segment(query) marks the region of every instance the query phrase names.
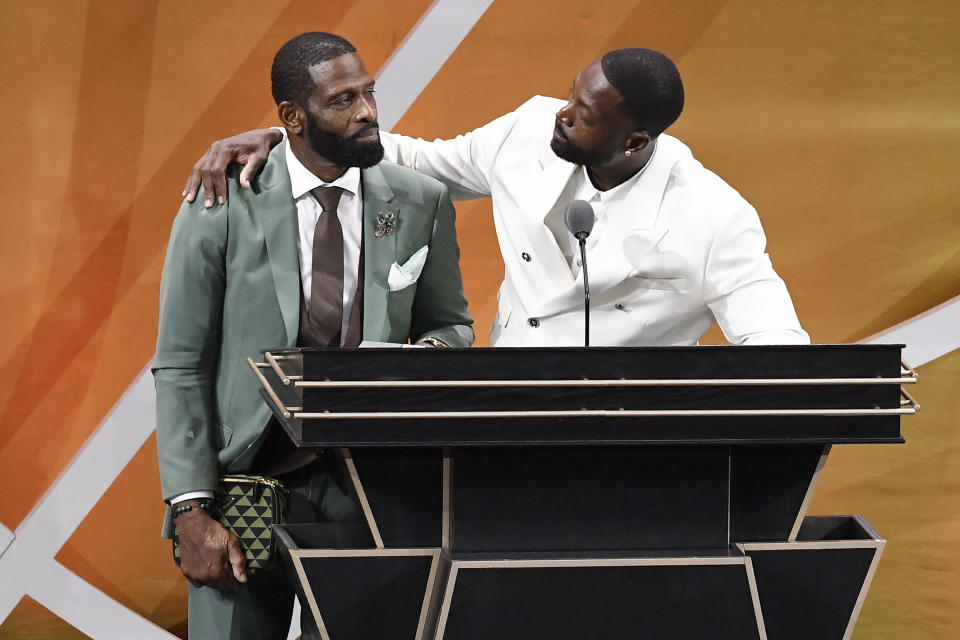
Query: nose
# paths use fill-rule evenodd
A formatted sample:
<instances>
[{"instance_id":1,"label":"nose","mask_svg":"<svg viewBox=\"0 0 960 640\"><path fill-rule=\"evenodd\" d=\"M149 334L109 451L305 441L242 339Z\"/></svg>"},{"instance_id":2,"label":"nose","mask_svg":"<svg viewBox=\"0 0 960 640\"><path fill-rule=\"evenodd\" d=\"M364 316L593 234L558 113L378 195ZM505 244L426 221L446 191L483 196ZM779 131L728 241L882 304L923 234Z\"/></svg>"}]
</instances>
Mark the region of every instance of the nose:
<instances>
[{"instance_id":1,"label":"nose","mask_svg":"<svg viewBox=\"0 0 960 640\"><path fill-rule=\"evenodd\" d=\"M361 96L358 107L354 117L355 121L360 122L376 122L377 118L377 109L376 102L373 96Z\"/></svg>"},{"instance_id":2,"label":"nose","mask_svg":"<svg viewBox=\"0 0 960 640\"><path fill-rule=\"evenodd\" d=\"M556 114L556 119L565 126L568 127L572 126L572 110L573 106L572 101L568 101Z\"/></svg>"}]
</instances>

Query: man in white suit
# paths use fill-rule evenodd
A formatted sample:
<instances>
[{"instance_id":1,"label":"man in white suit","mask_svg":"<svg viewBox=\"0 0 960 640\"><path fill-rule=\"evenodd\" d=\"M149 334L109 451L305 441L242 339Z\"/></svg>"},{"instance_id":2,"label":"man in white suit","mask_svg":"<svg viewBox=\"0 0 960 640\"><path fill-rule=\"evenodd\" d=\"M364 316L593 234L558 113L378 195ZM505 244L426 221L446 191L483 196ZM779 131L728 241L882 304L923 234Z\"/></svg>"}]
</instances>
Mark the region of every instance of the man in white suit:
<instances>
[{"instance_id":1,"label":"man in white suit","mask_svg":"<svg viewBox=\"0 0 960 640\"><path fill-rule=\"evenodd\" d=\"M446 182L455 200L492 196L496 230L505 265L497 315L491 333L492 346L534 346L581 345L583 337L583 285L577 242L565 228L561 216L566 203L579 198L592 204L596 222L587 244L591 300L591 345L694 345L716 319L728 341L737 344L781 344L810 342L799 323L786 287L774 270L765 249L766 239L755 210L741 195L698 162L682 142L662 132L681 114L685 94L678 70L666 56L648 49L622 49L611 51L576 75L568 102L539 96L483 127L450 140L423 141L394 134L381 135L388 159ZM276 130L261 130L215 143L194 168L184 192L190 201L203 182L211 206L220 189L224 169L232 159L247 163L240 183L255 175L270 148L282 138Z\"/></svg>"}]
</instances>

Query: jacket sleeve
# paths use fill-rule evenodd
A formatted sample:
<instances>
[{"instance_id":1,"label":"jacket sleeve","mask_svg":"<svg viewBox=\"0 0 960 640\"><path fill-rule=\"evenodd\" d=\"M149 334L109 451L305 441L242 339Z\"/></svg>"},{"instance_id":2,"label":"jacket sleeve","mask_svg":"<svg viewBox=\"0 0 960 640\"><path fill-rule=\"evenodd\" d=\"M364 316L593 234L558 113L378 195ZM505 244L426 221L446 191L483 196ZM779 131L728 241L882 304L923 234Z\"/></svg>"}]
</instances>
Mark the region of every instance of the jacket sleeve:
<instances>
[{"instance_id":1,"label":"jacket sleeve","mask_svg":"<svg viewBox=\"0 0 960 640\"><path fill-rule=\"evenodd\" d=\"M228 227L228 204L204 210L202 193L192 204L184 202L174 222L161 280L157 350L153 367L157 399L157 439L162 491L165 500L190 491L216 489L218 476L215 440L219 434L214 388L220 350L221 320L225 287L225 257Z\"/></svg>"},{"instance_id":2,"label":"jacket sleeve","mask_svg":"<svg viewBox=\"0 0 960 640\"><path fill-rule=\"evenodd\" d=\"M432 142L391 133L382 132L381 137L387 161L410 168L436 179L446 184L453 200L466 200L490 196L494 163L501 148L518 121L518 112L514 111L470 132L447 140L437 139Z\"/></svg>"},{"instance_id":3,"label":"jacket sleeve","mask_svg":"<svg viewBox=\"0 0 960 640\"><path fill-rule=\"evenodd\" d=\"M431 235L430 248L420 277L413 305L413 314L410 333L417 341L429 337L436 338L451 347L470 347L474 342L473 320L468 311L463 289L462 277L459 264L460 257L455 228L455 212L446 187L441 184L435 205L436 209Z\"/></svg>"},{"instance_id":4,"label":"jacket sleeve","mask_svg":"<svg viewBox=\"0 0 960 640\"><path fill-rule=\"evenodd\" d=\"M728 341L734 344L809 344L809 335L802 329L785 283L775 271L766 250L766 238L756 211L743 201L719 226L710 247L705 269L704 290L708 305Z\"/></svg>"}]
</instances>

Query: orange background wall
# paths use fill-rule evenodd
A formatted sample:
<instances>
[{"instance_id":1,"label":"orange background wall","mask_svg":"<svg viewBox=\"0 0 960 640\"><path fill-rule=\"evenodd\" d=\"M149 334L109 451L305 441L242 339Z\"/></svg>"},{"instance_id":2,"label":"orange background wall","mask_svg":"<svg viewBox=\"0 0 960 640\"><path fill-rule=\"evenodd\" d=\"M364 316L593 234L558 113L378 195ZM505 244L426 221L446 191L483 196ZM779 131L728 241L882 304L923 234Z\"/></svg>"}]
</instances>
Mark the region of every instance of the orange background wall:
<instances>
[{"instance_id":1,"label":"orange background wall","mask_svg":"<svg viewBox=\"0 0 960 640\"><path fill-rule=\"evenodd\" d=\"M761 212L775 265L791 289L801 320L816 342L849 342L868 336L960 294L960 180L956 169L960 150L960 16L954 0L879 1L753 0L496 0L394 130L425 137L450 136L484 123L537 93L564 97L574 73L612 47L646 46L662 50L677 62L687 86L687 110L670 132L689 144L698 158L742 192ZM272 54L292 35L315 28L344 34L357 45L372 72L380 67L430 4L429 0L238 1L178 0L5 0L0 7L0 176L5 194L0 224L0 364L0 523L14 531L151 357L154 347L159 276L168 233L187 171L212 139L275 121L268 79ZM905 422L906 445L898 447L836 447L815 496L812 513L862 513L889 541L854 637L860 639L953 639L960 635L960 480L960 353L954 352L921 367L917 398L926 408ZM161 627L184 633L186 587L158 533L162 514L154 439L150 438L56 558L70 570ZM467 292L482 346L495 310L495 293L502 271L487 199L457 206ZM82 634L26 597L0 626L0 638L73 638Z\"/></svg>"}]
</instances>

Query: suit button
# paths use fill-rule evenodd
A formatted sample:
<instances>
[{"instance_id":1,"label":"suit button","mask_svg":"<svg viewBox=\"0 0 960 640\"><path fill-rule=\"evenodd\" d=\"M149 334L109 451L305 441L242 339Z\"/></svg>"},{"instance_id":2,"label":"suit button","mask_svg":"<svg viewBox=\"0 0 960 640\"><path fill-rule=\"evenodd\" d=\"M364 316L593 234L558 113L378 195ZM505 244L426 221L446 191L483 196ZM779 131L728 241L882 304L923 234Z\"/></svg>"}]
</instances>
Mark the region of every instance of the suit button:
<instances>
[{"instance_id":1,"label":"suit button","mask_svg":"<svg viewBox=\"0 0 960 640\"><path fill-rule=\"evenodd\" d=\"M620 303L617 303L614 305L615 309L622 311L624 310L624 305Z\"/></svg>"},{"instance_id":2,"label":"suit button","mask_svg":"<svg viewBox=\"0 0 960 640\"><path fill-rule=\"evenodd\" d=\"M536 328L539 327L540 323L539 319L534 317L528 319L528 323L532 328Z\"/></svg>"},{"instance_id":3,"label":"suit button","mask_svg":"<svg viewBox=\"0 0 960 640\"><path fill-rule=\"evenodd\" d=\"M524 251L521 255L522 259L527 262L530 262L532 258L531 257L529 253L525 252Z\"/></svg>"}]
</instances>

